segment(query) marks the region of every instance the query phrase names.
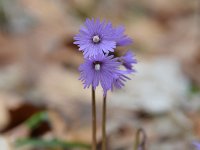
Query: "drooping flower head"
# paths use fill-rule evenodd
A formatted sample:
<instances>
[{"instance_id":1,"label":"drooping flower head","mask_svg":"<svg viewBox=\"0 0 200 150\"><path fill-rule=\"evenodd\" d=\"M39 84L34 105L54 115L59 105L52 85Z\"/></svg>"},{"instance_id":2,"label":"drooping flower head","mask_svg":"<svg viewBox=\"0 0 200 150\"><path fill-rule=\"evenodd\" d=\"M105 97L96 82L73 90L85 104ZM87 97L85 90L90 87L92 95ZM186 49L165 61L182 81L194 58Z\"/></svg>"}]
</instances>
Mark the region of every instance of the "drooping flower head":
<instances>
[{"instance_id":1,"label":"drooping flower head","mask_svg":"<svg viewBox=\"0 0 200 150\"><path fill-rule=\"evenodd\" d=\"M137 61L134 54L129 50L130 51L127 51L124 55L120 57L119 61L121 61L123 66L129 71L131 72L135 72L134 68L133 70L133 65L137 63Z\"/></svg>"},{"instance_id":2,"label":"drooping flower head","mask_svg":"<svg viewBox=\"0 0 200 150\"><path fill-rule=\"evenodd\" d=\"M80 31L79 29L79 34L77 34L74 38L75 42L73 43L76 44L79 46L79 50L84 52L83 53L85 58L90 57L92 57L101 54L101 55L105 53L114 52L114 48L116 48L116 39L117 39L116 35L116 30L113 28L111 23L110 22L106 23L105 21L100 22L100 20L98 19L86 19L85 24L85 26L81 27Z\"/></svg>"},{"instance_id":3,"label":"drooping flower head","mask_svg":"<svg viewBox=\"0 0 200 150\"><path fill-rule=\"evenodd\" d=\"M125 80L130 80L130 78L126 76L126 74L130 74L131 72L124 71L120 70L118 70L118 71L114 78L113 82L112 91L114 88L121 89L125 84L123 83L127 81Z\"/></svg>"},{"instance_id":4,"label":"drooping flower head","mask_svg":"<svg viewBox=\"0 0 200 150\"><path fill-rule=\"evenodd\" d=\"M115 28L115 32L116 38L117 46L124 46L129 45L133 43L132 39L127 36L124 34L125 30L126 29L122 26L119 26Z\"/></svg>"},{"instance_id":5,"label":"drooping flower head","mask_svg":"<svg viewBox=\"0 0 200 150\"><path fill-rule=\"evenodd\" d=\"M127 70L118 70L118 74L116 75L114 79L113 84L112 91L114 87L118 89L120 89L125 85L124 82L127 82L125 81L130 80L129 76L128 78L127 75L135 72L134 67L133 69L133 65L137 63L137 61L134 54L130 51L130 50L126 52L124 56L119 57L118 60Z\"/></svg>"},{"instance_id":6,"label":"drooping flower head","mask_svg":"<svg viewBox=\"0 0 200 150\"><path fill-rule=\"evenodd\" d=\"M102 87L104 92L104 96L106 94L108 90L112 89L113 83L113 82L119 75L119 67L121 63L117 61L117 58L113 58L113 56L103 55L97 55L89 58L85 58L85 62L84 63L80 65L79 69L80 73L80 79L83 83L84 84L84 88L88 88L91 86L95 89L100 83Z\"/></svg>"}]
</instances>

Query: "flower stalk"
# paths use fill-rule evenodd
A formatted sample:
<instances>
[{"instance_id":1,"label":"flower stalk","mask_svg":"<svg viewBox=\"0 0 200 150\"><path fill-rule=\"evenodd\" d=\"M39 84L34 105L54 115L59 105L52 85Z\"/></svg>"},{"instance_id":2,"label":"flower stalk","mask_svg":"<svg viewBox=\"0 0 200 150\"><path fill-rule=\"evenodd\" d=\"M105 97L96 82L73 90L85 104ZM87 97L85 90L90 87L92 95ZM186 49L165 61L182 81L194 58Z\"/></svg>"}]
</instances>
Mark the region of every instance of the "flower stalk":
<instances>
[{"instance_id":1,"label":"flower stalk","mask_svg":"<svg viewBox=\"0 0 200 150\"><path fill-rule=\"evenodd\" d=\"M102 150L106 150L106 146L107 142L106 137L106 116L107 112L106 107L106 94L103 98L103 102L102 113Z\"/></svg>"},{"instance_id":2,"label":"flower stalk","mask_svg":"<svg viewBox=\"0 0 200 150\"><path fill-rule=\"evenodd\" d=\"M96 103L95 94L95 90L92 86L92 150L96 150L96 144L97 146L96 141Z\"/></svg>"},{"instance_id":3,"label":"flower stalk","mask_svg":"<svg viewBox=\"0 0 200 150\"><path fill-rule=\"evenodd\" d=\"M134 146L134 150L146 150L145 146L146 144L146 139L147 139L145 131L141 128L140 127L137 131L136 136L136 140Z\"/></svg>"}]
</instances>

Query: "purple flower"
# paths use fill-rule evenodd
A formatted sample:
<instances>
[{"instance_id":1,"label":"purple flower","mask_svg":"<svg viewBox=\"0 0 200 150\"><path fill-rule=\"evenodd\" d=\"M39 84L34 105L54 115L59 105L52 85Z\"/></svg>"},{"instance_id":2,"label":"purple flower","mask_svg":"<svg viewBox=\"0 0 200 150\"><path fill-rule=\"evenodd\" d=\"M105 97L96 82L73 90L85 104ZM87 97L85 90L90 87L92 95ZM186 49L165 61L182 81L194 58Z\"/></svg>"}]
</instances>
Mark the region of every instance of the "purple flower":
<instances>
[{"instance_id":1,"label":"purple flower","mask_svg":"<svg viewBox=\"0 0 200 150\"><path fill-rule=\"evenodd\" d=\"M119 89L123 87L124 86L124 82L126 82L126 80L130 80L130 78L126 76L126 74L130 74L136 71L134 70L132 65L137 63L137 61L133 53L130 50L126 52L124 56L122 56L119 58L118 59L119 63L120 61L121 63L127 70L123 71L122 70L118 70L118 74L115 77L113 83L113 85L112 90L114 87Z\"/></svg>"},{"instance_id":2,"label":"purple flower","mask_svg":"<svg viewBox=\"0 0 200 150\"><path fill-rule=\"evenodd\" d=\"M200 143L196 142L193 142L193 145L197 148L195 149L200 150Z\"/></svg>"},{"instance_id":3,"label":"purple flower","mask_svg":"<svg viewBox=\"0 0 200 150\"><path fill-rule=\"evenodd\" d=\"M83 53L85 58L94 56L100 54L108 53L110 52L114 52L114 48L116 48L116 44L117 42L116 40L117 38L120 43L121 41L116 37L119 33L120 35L120 30L117 31L113 28L111 23L110 22L106 23L105 21L100 22L100 20L98 19L86 19L85 24L85 26L81 27L80 31L79 29L79 34L77 34L74 38L75 42L73 43L76 44L79 46L79 50L84 52ZM116 33L119 32L118 34Z\"/></svg>"},{"instance_id":4,"label":"purple flower","mask_svg":"<svg viewBox=\"0 0 200 150\"><path fill-rule=\"evenodd\" d=\"M113 82L112 91L114 87L118 89L121 89L125 84L123 83L127 81L125 80L129 80L131 79L124 74L128 74L128 72L126 71L118 70L118 71L114 78Z\"/></svg>"},{"instance_id":5,"label":"purple flower","mask_svg":"<svg viewBox=\"0 0 200 150\"><path fill-rule=\"evenodd\" d=\"M130 51L130 50L126 52L125 55L120 57L119 60L120 61L121 61L123 66L129 71L131 72L135 72L135 70L133 68L133 64L136 64L137 62L137 61L134 54Z\"/></svg>"},{"instance_id":6,"label":"purple flower","mask_svg":"<svg viewBox=\"0 0 200 150\"><path fill-rule=\"evenodd\" d=\"M84 63L80 65L79 69L80 73L80 79L83 83L84 84L84 88L89 88L90 86L90 85L95 89L99 84L100 83L103 89L104 93L104 95L106 94L108 90L112 89L113 83L115 79L119 76L119 69L118 69L121 63L117 61L117 58L113 58L113 56L103 55L97 55L89 58L85 58L85 62Z\"/></svg>"},{"instance_id":7,"label":"purple flower","mask_svg":"<svg viewBox=\"0 0 200 150\"><path fill-rule=\"evenodd\" d=\"M115 30L115 34L116 38L117 46L124 46L129 45L133 43L132 39L128 37L125 35L124 34L125 28L122 26L118 26Z\"/></svg>"}]
</instances>

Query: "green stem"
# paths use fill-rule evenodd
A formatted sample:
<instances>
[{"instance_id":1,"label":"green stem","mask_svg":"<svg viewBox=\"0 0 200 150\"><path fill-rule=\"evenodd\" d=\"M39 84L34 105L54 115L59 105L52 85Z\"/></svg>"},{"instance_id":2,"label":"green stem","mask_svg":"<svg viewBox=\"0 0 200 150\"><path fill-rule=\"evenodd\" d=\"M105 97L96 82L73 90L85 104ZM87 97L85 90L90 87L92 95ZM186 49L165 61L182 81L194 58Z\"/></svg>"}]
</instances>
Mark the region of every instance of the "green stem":
<instances>
[{"instance_id":1,"label":"green stem","mask_svg":"<svg viewBox=\"0 0 200 150\"><path fill-rule=\"evenodd\" d=\"M96 144L97 146L96 141L96 104L95 95L95 91L93 87L92 88L92 150L96 150Z\"/></svg>"},{"instance_id":2,"label":"green stem","mask_svg":"<svg viewBox=\"0 0 200 150\"><path fill-rule=\"evenodd\" d=\"M43 112L39 112L33 115L27 120L26 120L25 124L27 125L29 129L33 129L37 127L40 123L44 121L48 121L48 113L44 111Z\"/></svg>"},{"instance_id":3,"label":"green stem","mask_svg":"<svg viewBox=\"0 0 200 150\"><path fill-rule=\"evenodd\" d=\"M46 140L39 138L25 138L23 139L18 139L15 143L15 147L16 145L17 149L28 145L35 148L36 149L61 149L59 148L66 149L76 148L83 149L90 149L90 145L82 143L76 142L63 141L58 139L52 139Z\"/></svg>"},{"instance_id":4,"label":"green stem","mask_svg":"<svg viewBox=\"0 0 200 150\"><path fill-rule=\"evenodd\" d=\"M103 98L103 102L102 117L102 150L106 150L106 94Z\"/></svg>"}]
</instances>

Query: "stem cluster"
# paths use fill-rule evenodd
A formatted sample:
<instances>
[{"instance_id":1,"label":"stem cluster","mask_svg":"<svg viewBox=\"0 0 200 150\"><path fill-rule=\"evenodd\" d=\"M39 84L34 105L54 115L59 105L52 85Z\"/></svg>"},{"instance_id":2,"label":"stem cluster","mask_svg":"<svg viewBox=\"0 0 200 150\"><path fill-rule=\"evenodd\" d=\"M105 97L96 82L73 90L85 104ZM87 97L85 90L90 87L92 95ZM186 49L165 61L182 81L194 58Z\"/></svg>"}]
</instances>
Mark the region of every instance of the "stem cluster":
<instances>
[{"instance_id":1,"label":"stem cluster","mask_svg":"<svg viewBox=\"0 0 200 150\"><path fill-rule=\"evenodd\" d=\"M93 87L92 89L92 150L96 150L97 149L96 144L97 146L96 133L96 104L95 91ZM103 98L102 116L102 150L106 150L106 94Z\"/></svg>"}]
</instances>

